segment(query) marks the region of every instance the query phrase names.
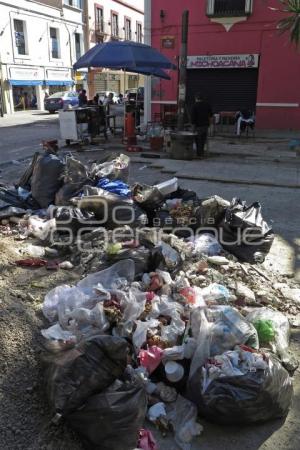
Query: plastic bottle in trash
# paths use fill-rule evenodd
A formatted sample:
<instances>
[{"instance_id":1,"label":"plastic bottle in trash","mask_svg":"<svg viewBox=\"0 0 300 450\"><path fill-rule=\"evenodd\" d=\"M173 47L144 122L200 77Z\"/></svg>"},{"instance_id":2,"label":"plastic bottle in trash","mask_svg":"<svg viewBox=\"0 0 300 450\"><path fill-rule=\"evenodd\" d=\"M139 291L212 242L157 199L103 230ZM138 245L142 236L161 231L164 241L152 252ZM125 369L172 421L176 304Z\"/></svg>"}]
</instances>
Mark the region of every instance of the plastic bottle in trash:
<instances>
[{"instance_id":1,"label":"plastic bottle in trash","mask_svg":"<svg viewBox=\"0 0 300 450\"><path fill-rule=\"evenodd\" d=\"M255 263L263 263L265 259L265 254L261 252L255 252L254 255L254 259Z\"/></svg>"}]
</instances>

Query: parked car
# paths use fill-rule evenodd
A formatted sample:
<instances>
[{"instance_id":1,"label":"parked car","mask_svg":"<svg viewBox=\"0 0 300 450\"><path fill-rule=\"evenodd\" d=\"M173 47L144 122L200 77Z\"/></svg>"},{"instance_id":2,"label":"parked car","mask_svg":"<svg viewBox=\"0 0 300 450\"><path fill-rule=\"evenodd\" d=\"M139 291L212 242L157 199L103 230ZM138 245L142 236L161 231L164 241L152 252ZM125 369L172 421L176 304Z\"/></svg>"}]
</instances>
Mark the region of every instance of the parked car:
<instances>
[{"instance_id":1,"label":"parked car","mask_svg":"<svg viewBox=\"0 0 300 450\"><path fill-rule=\"evenodd\" d=\"M72 92L69 91L65 92L58 92L50 96L44 100L44 103L45 109L49 111L49 113L54 113L60 109L64 109L67 105L71 105L72 107L76 106L75 107L79 105L78 95L76 92L70 91Z\"/></svg>"},{"instance_id":2,"label":"parked car","mask_svg":"<svg viewBox=\"0 0 300 450\"><path fill-rule=\"evenodd\" d=\"M109 91L105 91L97 93L99 94L99 101L100 99L103 103L104 101L104 99L109 96L110 93L114 94L113 95L113 103L119 103L119 94L115 93L117 92Z\"/></svg>"}]
</instances>

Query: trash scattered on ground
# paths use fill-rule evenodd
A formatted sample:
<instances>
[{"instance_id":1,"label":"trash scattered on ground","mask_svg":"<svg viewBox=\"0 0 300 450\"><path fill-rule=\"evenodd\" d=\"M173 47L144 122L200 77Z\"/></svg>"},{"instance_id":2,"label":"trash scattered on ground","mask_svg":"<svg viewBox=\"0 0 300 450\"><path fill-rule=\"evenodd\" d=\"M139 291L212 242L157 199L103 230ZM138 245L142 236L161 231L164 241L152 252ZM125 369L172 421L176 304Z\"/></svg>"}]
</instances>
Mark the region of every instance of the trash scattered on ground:
<instances>
[{"instance_id":1,"label":"trash scattered on ground","mask_svg":"<svg viewBox=\"0 0 300 450\"><path fill-rule=\"evenodd\" d=\"M144 420L149 420L163 436L172 433L179 448L189 450L193 439L205 432L198 420L198 414L216 422L235 424L260 422L286 416L293 396L291 375L297 366L289 352L289 321L284 313L291 312L296 316L300 308L299 289L293 282L266 271L261 263L269 251L274 237L272 228L264 221L259 203L248 206L241 200L233 199L231 203L217 196L201 199L192 191L181 189L176 178L151 186L139 183L128 184L129 158L124 155L87 167L71 157L62 163L55 154L34 159L19 183L19 189L0 188L0 197L5 213L0 230L3 236L17 236L21 241L13 263L26 269L42 267L65 275L80 274L80 280L56 286L45 295L42 310L50 325L41 330L48 363L46 375L48 397L53 413L53 423L64 421L79 434L85 448L124 450L136 448L154 450L158 447ZM20 208L18 214L7 215L9 208Z\"/></svg>"}]
</instances>

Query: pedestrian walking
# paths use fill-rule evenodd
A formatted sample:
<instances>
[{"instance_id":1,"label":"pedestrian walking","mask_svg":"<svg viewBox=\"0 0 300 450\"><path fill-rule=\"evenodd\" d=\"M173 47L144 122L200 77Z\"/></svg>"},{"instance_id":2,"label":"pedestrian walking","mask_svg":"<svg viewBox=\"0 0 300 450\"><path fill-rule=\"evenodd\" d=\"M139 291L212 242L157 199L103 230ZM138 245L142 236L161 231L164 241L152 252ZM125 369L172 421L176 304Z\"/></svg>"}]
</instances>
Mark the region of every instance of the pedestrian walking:
<instances>
[{"instance_id":1,"label":"pedestrian walking","mask_svg":"<svg viewBox=\"0 0 300 450\"><path fill-rule=\"evenodd\" d=\"M192 110L192 116L191 118L194 131L196 134L196 139L197 157L201 159L204 157L204 150L207 139L208 134L208 130L212 117L212 109L210 105L204 98L202 94L198 93L195 97L195 103Z\"/></svg>"}]
</instances>

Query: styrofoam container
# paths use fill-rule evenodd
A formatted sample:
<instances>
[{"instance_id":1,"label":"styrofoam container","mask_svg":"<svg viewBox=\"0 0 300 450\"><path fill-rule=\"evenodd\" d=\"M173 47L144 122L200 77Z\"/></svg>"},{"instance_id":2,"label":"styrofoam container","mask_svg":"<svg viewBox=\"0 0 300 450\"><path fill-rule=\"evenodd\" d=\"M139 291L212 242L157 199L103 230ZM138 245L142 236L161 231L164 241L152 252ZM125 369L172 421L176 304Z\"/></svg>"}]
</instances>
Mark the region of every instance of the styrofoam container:
<instances>
[{"instance_id":1,"label":"styrofoam container","mask_svg":"<svg viewBox=\"0 0 300 450\"><path fill-rule=\"evenodd\" d=\"M184 370L183 366L179 364L174 361L168 361L165 365L165 371L167 379L172 382L177 382L181 380L184 375Z\"/></svg>"},{"instance_id":2,"label":"styrofoam container","mask_svg":"<svg viewBox=\"0 0 300 450\"><path fill-rule=\"evenodd\" d=\"M154 186L160 191L160 193L163 195L168 195L174 192L178 189L178 179L175 177L171 179L164 182L160 183Z\"/></svg>"}]
</instances>

